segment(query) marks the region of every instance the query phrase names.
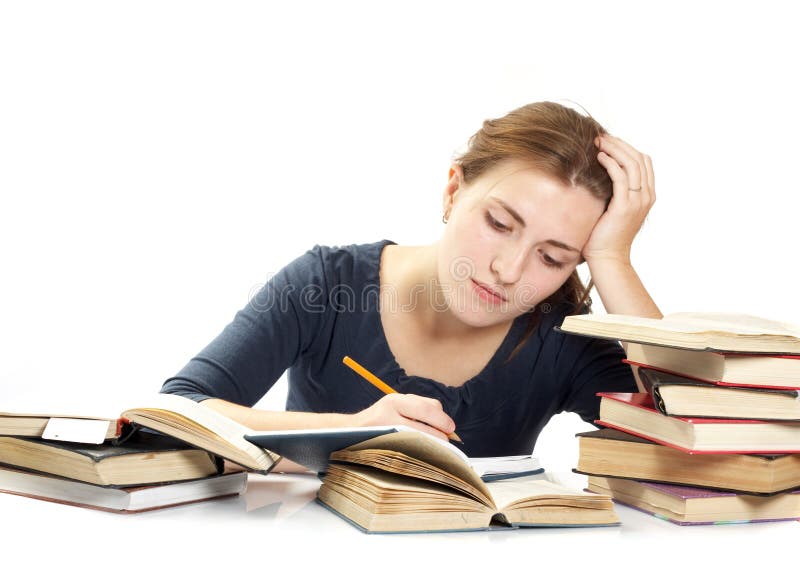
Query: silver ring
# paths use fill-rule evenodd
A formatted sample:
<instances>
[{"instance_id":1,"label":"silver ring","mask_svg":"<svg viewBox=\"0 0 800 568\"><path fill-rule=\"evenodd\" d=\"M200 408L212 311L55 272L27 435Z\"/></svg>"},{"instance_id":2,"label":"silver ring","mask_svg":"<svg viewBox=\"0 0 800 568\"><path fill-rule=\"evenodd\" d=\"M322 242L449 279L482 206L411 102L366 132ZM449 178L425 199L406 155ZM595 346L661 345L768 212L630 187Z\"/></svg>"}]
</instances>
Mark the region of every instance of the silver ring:
<instances>
[{"instance_id":1,"label":"silver ring","mask_svg":"<svg viewBox=\"0 0 800 568\"><path fill-rule=\"evenodd\" d=\"M639 188L630 188L627 190L637 192L641 191L642 188L641 187Z\"/></svg>"}]
</instances>

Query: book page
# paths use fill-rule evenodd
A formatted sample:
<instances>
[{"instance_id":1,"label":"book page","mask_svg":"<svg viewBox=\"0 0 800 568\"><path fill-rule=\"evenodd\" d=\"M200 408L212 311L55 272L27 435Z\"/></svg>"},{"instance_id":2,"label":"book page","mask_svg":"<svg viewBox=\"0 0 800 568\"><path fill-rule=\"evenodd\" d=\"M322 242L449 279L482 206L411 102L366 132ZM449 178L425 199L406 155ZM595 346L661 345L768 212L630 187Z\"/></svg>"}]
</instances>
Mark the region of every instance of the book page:
<instances>
[{"instance_id":1,"label":"book page","mask_svg":"<svg viewBox=\"0 0 800 568\"><path fill-rule=\"evenodd\" d=\"M519 455L517 456L501 456L477 458L468 458L470 464L475 471L484 479L509 475L530 474L539 473L543 471L538 459L531 455Z\"/></svg>"},{"instance_id":2,"label":"book page","mask_svg":"<svg viewBox=\"0 0 800 568\"><path fill-rule=\"evenodd\" d=\"M746 314L718 312L680 312L667 315L665 319L677 322L687 322L694 325L705 326L710 331L727 331L732 333L754 335L760 334L775 335L780 335L800 338L800 327L789 323L777 321Z\"/></svg>"},{"instance_id":3,"label":"book page","mask_svg":"<svg viewBox=\"0 0 800 568\"><path fill-rule=\"evenodd\" d=\"M489 494L485 484L469 464L469 458L462 452L450 444L418 431L406 431L393 433L371 439L347 448L353 451L367 449L390 450L403 454L432 465L449 473L471 485L488 498Z\"/></svg>"},{"instance_id":4,"label":"book page","mask_svg":"<svg viewBox=\"0 0 800 568\"><path fill-rule=\"evenodd\" d=\"M498 481L486 484L499 510L504 510L517 501L533 501L540 500L545 501L555 499L571 502L583 499L588 496L583 492L554 483L543 476L532 476Z\"/></svg>"},{"instance_id":5,"label":"book page","mask_svg":"<svg viewBox=\"0 0 800 568\"><path fill-rule=\"evenodd\" d=\"M618 314L589 314L566 317L561 327L566 331L572 330L570 322L575 322L578 326L580 321L603 323L649 329L660 330L685 334L699 334L711 332L734 335L766 335L788 337L800 339L800 328L794 325L743 314L712 312L682 312L668 315L662 319L648 318Z\"/></svg>"},{"instance_id":6,"label":"book page","mask_svg":"<svg viewBox=\"0 0 800 568\"><path fill-rule=\"evenodd\" d=\"M271 468L278 459L276 455L247 441L244 436L253 432L241 424L209 408L184 397L168 394L158 394L153 398L152 402L123 412L123 417L141 425L178 438L256 470L265 471Z\"/></svg>"}]
</instances>

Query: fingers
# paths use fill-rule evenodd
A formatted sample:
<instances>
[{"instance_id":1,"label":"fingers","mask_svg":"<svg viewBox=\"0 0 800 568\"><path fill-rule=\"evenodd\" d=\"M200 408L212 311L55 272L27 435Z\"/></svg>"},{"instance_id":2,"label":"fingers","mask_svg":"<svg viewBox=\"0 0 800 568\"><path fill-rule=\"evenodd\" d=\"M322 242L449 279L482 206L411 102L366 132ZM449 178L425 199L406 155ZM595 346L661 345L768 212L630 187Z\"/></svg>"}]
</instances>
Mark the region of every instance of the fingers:
<instances>
[{"instance_id":1,"label":"fingers","mask_svg":"<svg viewBox=\"0 0 800 568\"><path fill-rule=\"evenodd\" d=\"M648 209L655 200L655 179L651 158L637 150L629 144L618 138L608 135L604 135L597 138L596 143L599 149L598 160L607 170L612 180L614 188L614 197L621 201L636 203Z\"/></svg>"},{"instance_id":2,"label":"fingers","mask_svg":"<svg viewBox=\"0 0 800 568\"><path fill-rule=\"evenodd\" d=\"M651 159L649 155L644 155L645 164L648 182L647 187L650 198L650 202L651 204L655 201L656 197L655 192L655 180L654 171Z\"/></svg>"},{"instance_id":3,"label":"fingers","mask_svg":"<svg viewBox=\"0 0 800 568\"><path fill-rule=\"evenodd\" d=\"M455 425L452 419L443 411L441 402L435 399L407 394L387 394L362 413L363 425L382 425L403 424L428 433L442 439L447 439L447 435L455 430Z\"/></svg>"},{"instance_id":4,"label":"fingers","mask_svg":"<svg viewBox=\"0 0 800 568\"><path fill-rule=\"evenodd\" d=\"M625 190L642 188L642 182L647 180L646 172L642 155L632 147L618 138L606 135L600 137L598 147L605 153L614 159L624 171L628 184L626 187L619 187ZM633 193L639 193L635 191Z\"/></svg>"},{"instance_id":5,"label":"fingers","mask_svg":"<svg viewBox=\"0 0 800 568\"><path fill-rule=\"evenodd\" d=\"M399 414L406 418L424 423L446 434L453 432L455 429L455 424L451 418L444 412L440 401L435 399L413 395L402 395L397 399L396 408Z\"/></svg>"},{"instance_id":6,"label":"fingers","mask_svg":"<svg viewBox=\"0 0 800 568\"><path fill-rule=\"evenodd\" d=\"M401 418L394 423L407 426L426 433L447 442L448 438L446 434L439 430L429 426L423 422Z\"/></svg>"},{"instance_id":7,"label":"fingers","mask_svg":"<svg viewBox=\"0 0 800 568\"><path fill-rule=\"evenodd\" d=\"M612 180L613 190L613 196L612 203L617 203L621 200L627 201L629 190L628 192L627 186L629 183L626 173L614 158L602 151L598 152L598 160L606 169Z\"/></svg>"}]
</instances>

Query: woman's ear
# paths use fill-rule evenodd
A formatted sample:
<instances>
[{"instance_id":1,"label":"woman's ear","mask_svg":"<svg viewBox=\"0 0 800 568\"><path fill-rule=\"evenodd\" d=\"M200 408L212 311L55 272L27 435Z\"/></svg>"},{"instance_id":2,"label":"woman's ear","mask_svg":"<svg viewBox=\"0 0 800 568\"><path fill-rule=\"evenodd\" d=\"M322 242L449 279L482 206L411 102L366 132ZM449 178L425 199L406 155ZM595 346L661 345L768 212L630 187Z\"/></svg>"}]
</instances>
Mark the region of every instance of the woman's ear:
<instances>
[{"instance_id":1,"label":"woman's ear","mask_svg":"<svg viewBox=\"0 0 800 568\"><path fill-rule=\"evenodd\" d=\"M449 169L448 180L443 195L444 219L448 217L458 190L462 188L464 184L463 179L463 169L459 164L453 163Z\"/></svg>"}]
</instances>

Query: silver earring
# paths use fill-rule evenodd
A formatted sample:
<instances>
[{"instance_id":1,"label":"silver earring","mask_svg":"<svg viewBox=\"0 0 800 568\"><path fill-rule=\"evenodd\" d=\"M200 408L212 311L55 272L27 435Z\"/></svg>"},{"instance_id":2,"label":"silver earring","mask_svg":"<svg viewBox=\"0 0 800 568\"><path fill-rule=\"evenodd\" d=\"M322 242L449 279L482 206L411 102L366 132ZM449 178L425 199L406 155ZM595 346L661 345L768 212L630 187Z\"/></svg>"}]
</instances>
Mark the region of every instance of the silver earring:
<instances>
[{"instance_id":1,"label":"silver earring","mask_svg":"<svg viewBox=\"0 0 800 568\"><path fill-rule=\"evenodd\" d=\"M446 212L443 214L442 221L445 224L447 224L448 220L448 213Z\"/></svg>"}]
</instances>

